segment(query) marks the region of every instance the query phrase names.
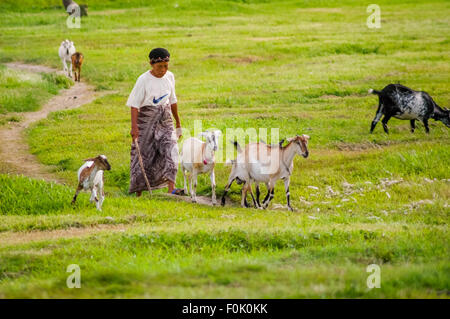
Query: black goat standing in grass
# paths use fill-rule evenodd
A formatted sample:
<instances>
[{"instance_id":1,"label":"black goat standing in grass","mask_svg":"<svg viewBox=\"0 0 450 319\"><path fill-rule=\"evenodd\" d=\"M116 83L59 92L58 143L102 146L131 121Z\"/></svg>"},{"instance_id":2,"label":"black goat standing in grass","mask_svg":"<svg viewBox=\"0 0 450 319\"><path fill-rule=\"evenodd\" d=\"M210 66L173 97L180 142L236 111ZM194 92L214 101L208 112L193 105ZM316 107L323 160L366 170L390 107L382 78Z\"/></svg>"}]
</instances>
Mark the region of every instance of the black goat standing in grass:
<instances>
[{"instance_id":1,"label":"black goat standing in grass","mask_svg":"<svg viewBox=\"0 0 450 319\"><path fill-rule=\"evenodd\" d=\"M371 126L370 132L372 133L381 116L384 115L382 122L384 130L388 134L388 129L387 124L391 117L406 120L410 120L411 128L412 133L415 129L415 121L419 120L423 122L426 132L429 133L429 129L428 122L429 118L442 122L448 127L450 127L450 110L439 107L427 93L422 91L415 91L409 88L399 84L389 84L379 92L370 88L369 92L378 95L379 99L379 104L377 112Z\"/></svg>"}]
</instances>

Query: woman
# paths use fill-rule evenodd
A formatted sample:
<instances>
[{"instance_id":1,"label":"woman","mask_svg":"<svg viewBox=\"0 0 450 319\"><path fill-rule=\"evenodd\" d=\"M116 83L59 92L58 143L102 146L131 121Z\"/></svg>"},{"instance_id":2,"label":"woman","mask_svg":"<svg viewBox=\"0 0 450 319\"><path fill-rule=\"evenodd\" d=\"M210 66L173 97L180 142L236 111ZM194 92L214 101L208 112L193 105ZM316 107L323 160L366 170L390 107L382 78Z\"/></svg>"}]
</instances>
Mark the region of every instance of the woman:
<instances>
[{"instance_id":1,"label":"woman","mask_svg":"<svg viewBox=\"0 0 450 319\"><path fill-rule=\"evenodd\" d=\"M131 148L130 181L129 193L136 193L138 197L141 196L142 191L147 189L144 176L141 168L135 143L136 139L139 145L146 174L152 190L168 186L168 193L178 193L182 190L175 189L175 182L178 165L178 150L177 141L181 136L181 123L178 115L174 76L172 72L168 71L170 56L169 52L163 48L154 48L149 55L151 70L144 73L139 77L126 103L131 109L131 135L133 139ZM176 122L176 131L174 131L173 123L172 114Z\"/></svg>"}]
</instances>

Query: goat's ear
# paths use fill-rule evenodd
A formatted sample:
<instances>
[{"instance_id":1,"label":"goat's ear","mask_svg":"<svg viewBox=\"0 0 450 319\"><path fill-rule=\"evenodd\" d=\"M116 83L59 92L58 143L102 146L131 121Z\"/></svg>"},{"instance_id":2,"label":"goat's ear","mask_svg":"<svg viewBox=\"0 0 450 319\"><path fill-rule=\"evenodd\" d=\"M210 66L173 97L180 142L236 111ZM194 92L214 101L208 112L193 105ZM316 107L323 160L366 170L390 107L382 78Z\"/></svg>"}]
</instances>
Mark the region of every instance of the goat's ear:
<instances>
[{"instance_id":1,"label":"goat's ear","mask_svg":"<svg viewBox=\"0 0 450 319\"><path fill-rule=\"evenodd\" d=\"M310 136L303 134L302 136L307 140L311 139L310 138Z\"/></svg>"},{"instance_id":2,"label":"goat's ear","mask_svg":"<svg viewBox=\"0 0 450 319\"><path fill-rule=\"evenodd\" d=\"M220 136L222 132L219 130L215 130L214 132L213 130L213 134L217 136L217 137Z\"/></svg>"},{"instance_id":3,"label":"goat's ear","mask_svg":"<svg viewBox=\"0 0 450 319\"><path fill-rule=\"evenodd\" d=\"M95 161L96 158L89 158L87 159L82 160L86 162L89 161Z\"/></svg>"}]
</instances>

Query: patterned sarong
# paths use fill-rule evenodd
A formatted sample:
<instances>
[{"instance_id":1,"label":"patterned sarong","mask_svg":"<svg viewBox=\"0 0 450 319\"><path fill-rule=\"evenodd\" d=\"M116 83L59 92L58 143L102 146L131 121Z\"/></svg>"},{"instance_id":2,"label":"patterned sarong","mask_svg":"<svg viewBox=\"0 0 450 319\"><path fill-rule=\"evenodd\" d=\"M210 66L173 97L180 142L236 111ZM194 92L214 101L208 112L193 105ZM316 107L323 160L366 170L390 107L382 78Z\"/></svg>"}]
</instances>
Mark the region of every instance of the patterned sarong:
<instances>
[{"instance_id":1,"label":"patterned sarong","mask_svg":"<svg viewBox=\"0 0 450 319\"><path fill-rule=\"evenodd\" d=\"M170 104L155 106L142 106L139 111L138 116L138 121L139 134L138 141L143 161L146 174L152 189L158 189L168 186L168 181L175 182L178 165L178 149L176 136L173 125ZM140 164L136 147L133 140L131 148L130 177L130 184L129 193L147 190L147 188Z\"/></svg>"}]
</instances>

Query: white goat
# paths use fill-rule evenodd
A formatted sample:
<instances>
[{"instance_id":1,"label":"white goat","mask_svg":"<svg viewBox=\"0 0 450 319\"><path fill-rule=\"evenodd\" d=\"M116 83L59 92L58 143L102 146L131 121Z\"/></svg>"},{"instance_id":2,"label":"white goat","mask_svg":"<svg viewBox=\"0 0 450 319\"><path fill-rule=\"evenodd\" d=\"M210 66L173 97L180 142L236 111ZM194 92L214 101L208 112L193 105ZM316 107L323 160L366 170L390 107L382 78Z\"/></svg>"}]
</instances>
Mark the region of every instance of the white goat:
<instances>
[{"instance_id":1,"label":"white goat","mask_svg":"<svg viewBox=\"0 0 450 319\"><path fill-rule=\"evenodd\" d=\"M186 195L188 192L186 181L186 176L187 172L190 172L189 176L191 196L192 202L196 203L196 196L197 178L199 174L210 173L212 192L212 204L216 205L215 180L214 168L215 164L215 152L218 148L218 138L221 132L218 130L212 131L214 132L207 131L200 133L199 136L204 136L206 140L206 143L197 138L192 137L185 140L182 147L181 164L184 180L184 191Z\"/></svg>"},{"instance_id":2,"label":"white goat","mask_svg":"<svg viewBox=\"0 0 450 319\"><path fill-rule=\"evenodd\" d=\"M82 189L91 191L90 203L91 202L95 201L97 209L101 211L102 209L102 204L104 200L104 188L103 171L112 169L105 155L100 155L94 158L84 159L85 163L79 168L78 173L78 186L75 194L72 201L73 205L76 201L77 195Z\"/></svg>"},{"instance_id":3,"label":"white goat","mask_svg":"<svg viewBox=\"0 0 450 319\"><path fill-rule=\"evenodd\" d=\"M61 59L63 66L63 71L67 73L69 77L72 77L72 56L76 51L73 42L66 39L61 44L59 48L59 56ZM70 63L70 67L68 69L67 65L67 62Z\"/></svg>"},{"instance_id":4,"label":"white goat","mask_svg":"<svg viewBox=\"0 0 450 319\"><path fill-rule=\"evenodd\" d=\"M277 145L268 145L262 142L247 144L243 152L238 143L234 142L238 152L237 159L232 161L232 170L222 198L222 207L225 203L225 197L234 180L239 184L245 183L242 190L241 207L249 207L246 198L247 192L250 192L255 208L267 208L274 195L274 189L276 181L280 179L284 180L287 203L289 210L293 210L290 204L290 196L289 189L290 179L293 169L293 160L296 155L301 155L306 159L309 153L307 147L309 136L305 135L297 136L288 139L289 143L285 146ZM259 183L266 183L268 192L261 206L259 200ZM251 186L251 182L255 182L257 199L254 197Z\"/></svg>"}]
</instances>

